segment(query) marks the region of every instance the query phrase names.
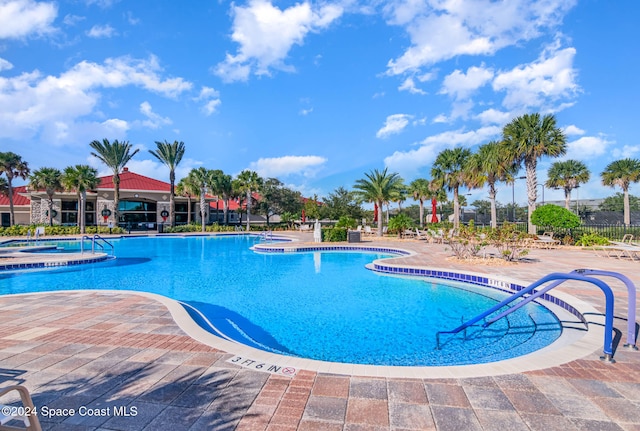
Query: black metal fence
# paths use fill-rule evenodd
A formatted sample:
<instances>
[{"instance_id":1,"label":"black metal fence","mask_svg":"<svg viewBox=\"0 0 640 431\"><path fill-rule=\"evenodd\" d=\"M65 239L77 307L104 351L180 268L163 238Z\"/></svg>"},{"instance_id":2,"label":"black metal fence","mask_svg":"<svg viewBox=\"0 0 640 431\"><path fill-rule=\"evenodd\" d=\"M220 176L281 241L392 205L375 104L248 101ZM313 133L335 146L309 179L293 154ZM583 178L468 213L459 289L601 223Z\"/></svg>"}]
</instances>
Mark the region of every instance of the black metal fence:
<instances>
[{"instance_id":1,"label":"black metal fence","mask_svg":"<svg viewBox=\"0 0 640 431\"><path fill-rule=\"evenodd\" d=\"M581 237L586 234L597 234L611 240L617 240L622 239L624 235L631 234L635 237L640 238L640 224L626 226L623 224L584 224L576 228L570 229L553 229L555 236L560 238L568 235L576 239ZM513 223L518 231L527 232L528 228L527 223L523 222ZM475 227L490 227L491 224L475 223ZM546 229L542 228L537 228L540 235ZM504 223L498 223L499 227Z\"/></svg>"}]
</instances>

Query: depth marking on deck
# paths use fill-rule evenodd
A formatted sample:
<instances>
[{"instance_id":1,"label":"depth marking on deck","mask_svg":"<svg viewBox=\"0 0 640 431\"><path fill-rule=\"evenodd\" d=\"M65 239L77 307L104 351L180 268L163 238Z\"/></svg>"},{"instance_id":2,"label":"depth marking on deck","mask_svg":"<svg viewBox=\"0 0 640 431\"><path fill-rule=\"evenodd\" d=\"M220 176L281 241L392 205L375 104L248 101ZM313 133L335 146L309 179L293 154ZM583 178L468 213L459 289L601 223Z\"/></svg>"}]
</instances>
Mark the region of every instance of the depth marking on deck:
<instances>
[{"instance_id":1,"label":"depth marking on deck","mask_svg":"<svg viewBox=\"0 0 640 431\"><path fill-rule=\"evenodd\" d=\"M258 371L290 377L294 377L298 371L295 367L271 364L245 357L236 355L227 360L226 362L230 363L246 368Z\"/></svg>"}]
</instances>

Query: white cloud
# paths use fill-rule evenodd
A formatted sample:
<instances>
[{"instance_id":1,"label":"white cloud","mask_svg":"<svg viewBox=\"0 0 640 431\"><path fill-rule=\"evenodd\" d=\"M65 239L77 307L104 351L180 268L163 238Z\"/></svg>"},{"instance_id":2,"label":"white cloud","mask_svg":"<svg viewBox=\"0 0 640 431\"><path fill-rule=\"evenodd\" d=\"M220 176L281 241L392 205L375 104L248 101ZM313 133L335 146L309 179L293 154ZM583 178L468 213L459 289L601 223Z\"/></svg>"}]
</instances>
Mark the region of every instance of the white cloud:
<instances>
[{"instance_id":1,"label":"white cloud","mask_svg":"<svg viewBox=\"0 0 640 431\"><path fill-rule=\"evenodd\" d=\"M156 129L163 125L167 125L172 124L171 119L163 117L153 112L151 105L146 101L140 104L140 112L148 119L143 121L142 120L142 125L152 129Z\"/></svg>"},{"instance_id":2,"label":"white cloud","mask_svg":"<svg viewBox=\"0 0 640 431\"><path fill-rule=\"evenodd\" d=\"M603 136L584 136L576 140L567 143L567 152L563 159L572 159L583 160L600 157L610 152L609 147L613 142L608 140Z\"/></svg>"},{"instance_id":3,"label":"white cloud","mask_svg":"<svg viewBox=\"0 0 640 431\"><path fill-rule=\"evenodd\" d=\"M285 156L274 158L261 158L257 161L250 164L250 169L255 171L263 177L279 177L294 174L299 174L308 177L314 176L319 167L325 163L327 159L320 156Z\"/></svg>"},{"instance_id":4,"label":"white cloud","mask_svg":"<svg viewBox=\"0 0 640 431\"><path fill-rule=\"evenodd\" d=\"M134 86L172 98L191 89L192 84L180 78L163 78L161 74L162 70L154 56L146 60L133 59L126 56L107 60L102 64L84 61L77 64L59 76L44 76L39 72L26 73L8 78L0 75L0 136L18 139L30 138L41 132L43 136L52 137L58 136L64 123L70 131L75 127L82 129L79 134L87 127L96 127L101 130L106 125L86 118L91 114L96 114L96 108L100 99L99 90L105 88L119 88L127 86ZM76 133L66 132L70 136L76 137Z\"/></svg>"},{"instance_id":5,"label":"white cloud","mask_svg":"<svg viewBox=\"0 0 640 431\"><path fill-rule=\"evenodd\" d=\"M612 151L612 155L614 159L631 158L637 157L637 154L640 153L640 145L631 146L629 145L625 145L621 148L617 148Z\"/></svg>"},{"instance_id":6,"label":"white cloud","mask_svg":"<svg viewBox=\"0 0 640 431\"><path fill-rule=\"evenodd\" d=\"M539 35L542 29L551 28L559 24L564 16L575 4L577 0L547 0L543 2L532 2L528 0L512 0L508 2L497 2L490 0L466 0L448 1L430 0L422 2L417 0L392 0L384 10L390 24L405 26L412 45L399 57L388 62L388 74L397 75L461 55L490 55L507 46L513 45L524 40L529 40Z\"/></svg>"},{"instance_id":7,"label":"white cloud","mask_svg":"<svg viewBox=\"0 0 640 431\"><path fill-rule=\"evenodd\" d=\"M490 108L477 115L475 118L479 120L483 125L491 124L495 124L502 125L506 124L512 117L511 113L495 110L497 109Z\"/></svg>"},{"instance_id":8,"label":"white cloud","mask_svg":"<svg viewBox=\"0 0 640 431\"><path fill-rule=\"evenodd\" d=\"M252 72L257 75L270 75L270 69L289 71L293 70L292 66L287 66L284 61L292 47L296 45L302 45L307 34L311 32L316 32L328 26L343 14L342 6L332 4L325 4L319 7L314 7L308 2L300 3L283 10L278 8L266 0L251 0L247 6L232 6L232 11L234 18L232 40L240 45L236 55L226 54L226 58L214 68L213 72L227 82L246 80Z\"/></svg>"},{"instance_id":9,"label":"white cloud","mask_svg":"<svg viewBox=\"0 0 640 431\"><path fill-rule=\"evenodd\" d=\"M563 129L565 135L570 136L574 136L578 135L578 136L586 134L585 133L585 131L581 129L574 125L569 125Z\"/></svg>"},{"instance_id":10,"label":"white cloud","mask_svg":"<svg viewBox=\"0 0 640 431\"><path fill-rule=\"evenodd\" d=\"M2 58L0 58L0 71L7 70L9 70L13 68L13 64L6 60Z\"/></svg>"},{"instance_id":11,"label":"white cloud","mask_svg":"<svg viewBox=\"0 0 640 431\"><path fill-rule=\"evenodd\" d=\"M460 70L456 70L447 76L445 77L440 94L447 94L457 99L463 99L468 97L475 91L486 84L493 78L494 74L492 70L484 68L483 66L479 67L473 66L468 69L466 74Z\"/></svg>"},{"instance_id":12,"label":"white cloud","mask_svg":"<svg viewBox=\"0 0 640 431\"><path fill-rule=\"evenodd\" d=\"M87 36L94 38L110 38L117 35L116 29L107 24L105 25L95 25L87 32Z\"/></svg>"},{"instance_id":13,"label":"white cloud","mask_svg":"<svg viewBox=\"0 0 640 431\"><path fill-rule=\"evenodd\" d=\"M409 124L409 120L413 118L413 115L403 114L394 114L387 117L384 126L376 132L376 137L383 139L388 137L391 135L401 133L404 128Z\"/></svg>"},{"instance_id":14,"label":"white cloud","mask_svg":"<svg viewBox=\"0 0 640 431\"><path fill-rule=\"evenodd\" d=\"M498 73L493 82L493 90L498 91L504 91L506 95L502 104L509 109L520 109L544 107L550 101L556 101L562 98L573 98L579 91L579 87L575 81L577 72L573 68L573 61L577 50L573 48L558 49L557 43L544 50L538 60L532 63L518 66L510 71Z\"/></svg>"},{"instance_id":15,"label":"white cloud","mask_svg":"<svg viewBox=\"0 0 640 431\"><path fill-rule=\"evenodd\" d=\"M306 116L313 112L313 108L309 108L305 109L301 109L299 112L300 115L305 116Z\"/></svg>"},{"instance_id":16,"label":"white cloud","mask_svg":"<svg viewBox=\"0 0 640 431\"><path fill-rule=\"evenodd\" d=\"M86 18L82 16L81 16L69 14L66 14L63 20L63 23L68 26L74 26L80 22L84 21Z\"/></svg>"},{"instance_id":17,"label":"white cloud","mask_svg":"<svg viewBox=\"0 0 640 431\"><path fill-rule=\"evenodd\" d=\"M201 89L200 94L192 100L199 101L204 101L204 104L201 109L203 113L207 116L209 116L216 112L218 108L222 103L219 97L220 95L218 91L213 88L204 86Z\"/></svg>"},{"instance_id":18,"label":"white cloud","mask_svg":"<svg viewBox=\"0 0 640 431\"><path fill-rule=\"evenodd\" d=\"M0 2L0 39L16 39L25 37L34 34L40 35L50 33L54 31L52 24L57 15L57 7L55 3L38 2L31 0L4 0Z\"/></svg>"},{"instance_id":19,"label":"white cloud","mask_svg":"<svg viewBox=\"0 0 640 431\"><path fill-rule=\"evenodd\" d=\"M398 88L399 91L407 91L411 93L412 94L418 94L423 95L427 94L426 92L416 86L413 77L407 77L403 82Z\"/></svg>"},{"instance_id":20,"label":"white cloud","mask_svg":"<svg viewBox=\"0 0 640 431\"><path fill-rule=\"evenodd\" d=\"M428 137L421 141L418 148L407 151L396 151L391 155L384 159L385 166L393 171L398 172L404 176L412 176L416 174L420 168L429 167L435 159L438 153L444 149L459 146L463 146L467 147L487 142L501 134L502 128L495 126L490 126L471 131L458 130L454 131L449 131Z\"/></svg>"}]
</instances>

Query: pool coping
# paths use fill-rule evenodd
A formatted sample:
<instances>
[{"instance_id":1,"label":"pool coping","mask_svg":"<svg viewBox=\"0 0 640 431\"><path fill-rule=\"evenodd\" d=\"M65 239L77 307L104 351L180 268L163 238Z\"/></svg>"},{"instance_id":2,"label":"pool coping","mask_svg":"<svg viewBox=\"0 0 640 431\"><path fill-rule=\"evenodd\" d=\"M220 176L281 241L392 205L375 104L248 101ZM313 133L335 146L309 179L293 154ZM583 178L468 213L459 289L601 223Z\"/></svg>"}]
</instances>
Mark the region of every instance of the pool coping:
<instances>
[{"instance_id":1,"label":"pool coping","mask_svg":"<svg viewBox=\"0 0 640 431\"><path fill-rule=\"evenodd\" d=\"M143 296L160 302L168 309L177 325L188 335L198 341L231 354L242 356L256 361L312 371L339 374L375 377L418 378L459 378L500 375L543 369L564 364L590 355L602 348L604 335L604 316L594 307L564 292L554 292L555 297L571 307L583 317L583 322L587 323L583 315L589 315L588 330L578 329L563 325L563 334L552 344L529 354L495 362L471 365L429 366L391 366L352 364L322 361L282 355L259 350L234 341L229 341L214 335L204 329L194 321L179 301L154 293L126 290L98 290L102 292L119 292ZM304 244L292 242L293 247L276 247L272 244L256 244L253 248L260 252L305 252L318 251L322 252L339 251L376 252L399 254L398 256L375 260L369 265L395 269L394 275L407 276L416 274L404 273L405 269L426 270L461 276L479 276L468 271L432 268L389 262L394 259L417 254L398 247ZM490 278L507 286L526 286L528 283L513 279L495 276ZM553 309L555 305L546 304L560 320L563 309ZM17 295L46 295L46 292L15 294ZM66 291L66 292L97 291L90 289ZM277 248L278 251L264 250ZM384 275L386 271L376 271ZM567 334L572 341L567 341Z\"/></svg>"}]
</instances>

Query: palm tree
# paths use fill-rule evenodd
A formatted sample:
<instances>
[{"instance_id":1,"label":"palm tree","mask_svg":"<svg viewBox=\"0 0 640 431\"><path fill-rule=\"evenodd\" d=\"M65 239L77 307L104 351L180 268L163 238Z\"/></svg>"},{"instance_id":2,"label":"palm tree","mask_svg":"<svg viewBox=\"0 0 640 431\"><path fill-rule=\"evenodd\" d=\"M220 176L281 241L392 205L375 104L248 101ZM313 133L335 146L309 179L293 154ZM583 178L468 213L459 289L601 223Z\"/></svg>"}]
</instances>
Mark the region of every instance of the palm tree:
<instances>
[{"instance_id":1,"label":"palm tree","mask_svg":"<svg viewBox=\"0 0 640 431\"><path fill-rule=\"evenodd\" d=\"M0 195L6 196L8 197L9 190L8 183L6 179L2 177L0 177Z\"/></svg>"},{"instance_id":2,"label":"palm tree","mask_svg":"<svg viewBox=\"0 0 640 431\"><path fill-rule=\"evenodd\" d=\"M224 172L220 170L215 170L211 172L211 182L210 186L212 191L219 200L220 195L222 197L224 205L223 212L224 225L228 225L228 213L229 201L233 193L232 176L224 174Z\"/></svg>"},{"instance_id":3,"label":"palm tree","mask_svg":"<svg viewBox=\"0 0 640 431\"><path fill-rule=\"evenodd\" d=\"M12 152L0 152L0 174L4 173L7 178L7 187L10 210L10 226L14 226L15 221L13 199L13 189L12 182L14 178L18 177L23 179L23 180L27 178L30 172L27 162L23 161L20 156Z\"/></svg>"},{"instance_id":4,"label":"palm tree","mask_svg":"<svg viewBox=\"0 0 640 431\"><path fill-rule=\"evenodd\" d=\"M199 189L196 185L191 182L191 177L188 176L181 179L176 186L176 193L181 196L187 197L187 212L188 210L187 219L187 223L190 224L192 220L191 219L191 197L199 194Z\"/></svg>"},{"instance_id":5,"label":"palm tree","mask_svg":"<svg viewBox=\"0 0 640 431\"><path fill-rule=\"evenodd\" d=\"M166 141L162 142L156 141L155 143L157 147L156 151L149 150L150 153L169 168L170 172L170 200L169 204L170 208L169 212L170 216L170 225L175 227L175 203L174 199L175 195L175 170L181 161L185 151L185 144L182 142L175 141L171 144Z\"/></svg>"},{"instance_id":6,"label":"palm tree","mask_svg":"<svg viewBox=\"0 0 640 431\"><path fill-rule=\"evenodd\" d=\"M413 199L419 201L419 206L420 228L424 228L424 204L425 200L430 199L433 194L428 180L420 178L411 182L408 187L408 192L412 195Z\"/></svg>"},{"instance_id":7,"label":"palm tree","mask_svg":"<svg viewBox=\"0 0 640 431\"><path fill-rule=\"evenodd\" d=\"M521 115L503 127L503 149L507 154L509 158L519 165L523 162L526 174L528 205L528 232L533 235L537 232L531 221L531 215L535 208L537 197L537 175L536 171L538 159L545 156L552 157L557 157L565 154L567 149L566 136L556 125L556 119L551 113L541 118L539 113Z\"/></svg>"},{"instance_id":8,"label":"palm tree","mask_svg":"<svg viewBox=\"0 0 640 431\"><path fill-rule=\"evenodd\" d=\"M403 183L402 178L396 173L388 173L388 167L381 172L375 169L369 173L365 173L366 179L358 179L354 187L356 193L363 201L372 202L376 204L380 211L382 211L383 204L390 201L398 189ZM378 220L377 236L380 237L383 235L383 227L382 218L380 214Z\"/></svg>"},{"instance_id":9,"label":"palm tree","mask_svg":"<svg viewBox=\"0 0 640 431\"><path fill-rule=\"evenodd\" d=\"M586 165L582 162L570 159L565 161L553 163L547 173L548 177L545 186L548 188L563 188L565 196L565 208L569 211L570 203L571 191L576 188L581 184L588 182L590 178L590 173Z\"/></svg>"},{"instance_id":10,"label":"palm tree","mask_svg":"<svg viewBox=\"0 0 640 431\"><path fill-rule=\"evenodd\" d=\"M628 190L631 183L636 183L640 181L640 160L627 158L611 162L601 174L603 185L614 187L614 186L618 186L622 188L624 195L624 222L625 226L630 226L630 218L629 197Z\"/></svg>"},{"instance_id":11,"label":"palm tree","mask_svg":"<svg viewBox=\"0 0 640 431\"><path fill-rule=\"evenodd\" d=\"M467 184L465 167L469 158L471 157L471 151L460 147L455 147L457 148L444 150L438 154L432 168L431 174L436 183L450 191L453 191L454 217L454 227L456 230L459 226L460 209L459 198L459 187Z\"/></svg>"},{"instance_id":12,"label":"palm tree","mask_svg":"<svg viewBox=\"0 0 640 431\"><path fill-rule=\"evenodd\" d=\"M239 191L244 192L246 196L247 218L246 231L250 231L250 221L252 197L252 193L259 190L262 184L263 180L256 172L248 170L243 170L238 176L235 181Z\"/></svg>"},{"instance_id":13,"label":"palm tree","mask_svg":"<svg viewBox=\"0 0 640 431\"><path fill-rule=\"evenodd\" d=\"M44 189L48 197L48 207L49 225L53 227L53 197L56 192L59 192L64 190L62 183L62 173L56 168L43 167L33 172L30 176L30 187L34 190L39 190Z\"/></svg>"},{"instance_id":14,"label":"palm tree","mask_svg":"<svg viewBox=\"0 0 640 431\"><path fill-rule=\"evenodd\" d=\"M468 185L473 188L477 188L483 186L486 182L489 187L489 197L491 205L491 228L497 228L496 182L509 182L513 181L513 176L517 173L518 167L508 156L502 149L501 144L495 141L492 141L479 147L478 152L471 155L466 166Z\"/></svg>"},{"instance_id":15,"label":"palm tree","mask_svg":"<svg viewBox=\"0 0 640 431\"><path fill-rule=\"evenodd\" d=\"M96 169L87 165L82 165L78 165L65 167L62 177L62 183L66 189L76 191L78 198L78 225L80 229L80 233L84 234L86 230L86 194L87 190L94 189L99 185L100 181L98 177L98 173Z\"/></svg>"},{"instance_id":16,"label":"palm tree","mask_svg":"<svg viewBox=\"0 0 640 431\"><path fill-rule=\"evenodd\" d=\"M402 184L399 184L392 196L391 201L398 203L398 211L401 212L402 210L402 203L407 200L408 194L408 189L406 185L402 181ZM387 224L388 222L388 210L387 212Z\"/></svg>"},{"instance_id":17,"label":"palm tree","mask_svg":"<svg viewBox=\"0 0 640 431\"><path fill-rule=\"evenodd\" d=\"M209 171L203 167L201 167L192 169L188 175L188 182L192 184L197 188L200 200L200 204L201 226L202 232L205 232L207 210L206 209L206 192L209 185L209 180L210 178Z\"/></svg>"},{"instance_id":18,"label":"palm tree","mask_svg":"<svg viewBox=\"0 0 640 431\"><path fill-rule=\"evenodd\" d=\"M132 150L132 145L127 141L120 142L116 139L111 143L105 138L102 142L95 140L89 144L95 150L90 153L102 162L113 171L114 197L114 205L113 216L116 223L119 223L119 208L120 172L140 149Z\"/></svg>"}]
</instances>

